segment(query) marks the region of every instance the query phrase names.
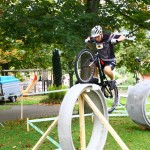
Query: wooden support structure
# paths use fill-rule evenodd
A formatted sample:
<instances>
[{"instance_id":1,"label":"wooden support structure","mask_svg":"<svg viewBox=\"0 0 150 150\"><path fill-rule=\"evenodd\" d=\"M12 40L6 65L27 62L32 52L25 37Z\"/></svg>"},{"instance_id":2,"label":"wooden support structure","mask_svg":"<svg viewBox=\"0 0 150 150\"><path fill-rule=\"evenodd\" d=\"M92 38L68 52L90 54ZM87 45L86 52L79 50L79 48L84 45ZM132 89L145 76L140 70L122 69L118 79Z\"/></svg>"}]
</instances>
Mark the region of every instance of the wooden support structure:
<instances>
[{"instance_id":1,"label":"wooden support structure","mask_svg":"<svg viewBox=\"0 0 150 150\"><path fill-rule=\"evenodd\" d=\"M22 121L24 116L23 115L23 94L21 97L21 119Z\"/></svg>"},{"instance_id":2,"label":"wooden support structure","mask_svg":"<svg viewBox=\"0 0 150 150\"><path fill-rule=\"evenodd\" d=\"M109 131L116 141L120 146L123 150L129 150L129 149L121 139L114 129L113 129L109 123L102 114L97 108L93 102L92 101L87 94L82 94L82 95L86 101L92 109L97 116Z\"/></svg>"},{"instance_id":3,"label":"wooden support structure","mask_svg":"<svg viewBox=\"0 0 150 150\"><path fill-rule=\"evenodd\" d=\"M57 124L58 122L58 117L57 117L46 131L39 140L36 144L32 149L33 150L37 150L44 141L46 138L54 128Z\"/></svg>"},{"instance_id":4,"label":"wooden support structure","mask_svg":"<svg viewBox=\"0 0 150 150\"><path fill-rule=\"evenodd\" d=\"M84 109L84 101L80 95L78 99L79 107L79 114L80 128L80 140L81 150L85 150L86 148L86 143L85 128L85 124Z\"/></svg>"},{"instance_id":5,"label":"wooden support structure","mask_svg":"<svg viewBox=\"0 0 150 150\"><path fill-rule=\"evenodd\" d=\"M123 150L129 150L129 149L122 140L116 132L112 127L104 116L108 116L106 114L108 113L106 107L103 115L101 112L102 111L98 109L97 105L98 104L93 102L93 98L89 97L89 94L86 93L86 90L75 97L76 95L72 95L72 91L75 91L73 88L71 92L71 90L68 92L61 106L60 111L59 117L56 117L52 124L49 127L36 144L33 148L32 150L37 150L46 138L58 123L58 131L59 141L61 145L62 150L71 149L75 149L73 144L72 137L71 127L71 123L73 116L72 117L73 112L72 112L77 99L78 99L79 107L79 112L80 132L80 140L81 150L93 150L93 146L99 144L97 148L102 147L99 149L103 149L107 136L107 129L122 149ZM89 149L89 144L86 148L85 120L84 107L84 101L86 101L89 106L93 111L96 116L97 121L95 121L96 125L94 129L95 129L96 132L93 132L96 134L92 134L92 143ZM97 133L97 129L101 131L101 127L100 129L101 124L103 125L103 129L102 127L103 132L98 132ZM101 101L100 97L96 96L95 97L97 98L97 102ZM82 86L80 85L76 85L77 88ZM89 86L84 84L83 87L87 86ZM74 98L70 99L71 95L72 97ZM101 134L103 136L98 136ZM95 141L97 142L95 145ZM81 91L81 89L78 90ZM90 92L91 91L87 92L90 93Z\"/></svg>"},{"instance_id":6,"label":"wooden support structure","mask_svg":"<svg viewBox=\"0 0 150 150\"><path fill-rule=\"evenodd\" d=\"M29 118L27 118L27 132L29 132L29 122L28 124Z\"/></svg>"}]
</instances>

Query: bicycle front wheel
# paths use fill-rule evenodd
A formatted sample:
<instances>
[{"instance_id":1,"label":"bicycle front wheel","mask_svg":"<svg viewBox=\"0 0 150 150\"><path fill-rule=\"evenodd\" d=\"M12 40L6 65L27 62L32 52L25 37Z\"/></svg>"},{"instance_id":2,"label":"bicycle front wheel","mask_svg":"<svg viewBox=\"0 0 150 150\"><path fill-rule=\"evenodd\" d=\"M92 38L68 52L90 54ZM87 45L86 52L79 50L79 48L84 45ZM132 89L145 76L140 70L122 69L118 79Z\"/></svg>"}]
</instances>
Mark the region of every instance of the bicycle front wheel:
<instances>
[{"instance_id":1,"label":"bicycle front wheel","mask_svg":"<svg viewBox=\"0 0 150 150\"><path fill-rule=\"evenodd\" d=\"M78 82L82 83L86 83L90 82L93 77L95 69L94 59L93 54L90 50L86 49L83 49L78 55L76 58L75 63L75 72Z\"/></svg>"}]
</instances>

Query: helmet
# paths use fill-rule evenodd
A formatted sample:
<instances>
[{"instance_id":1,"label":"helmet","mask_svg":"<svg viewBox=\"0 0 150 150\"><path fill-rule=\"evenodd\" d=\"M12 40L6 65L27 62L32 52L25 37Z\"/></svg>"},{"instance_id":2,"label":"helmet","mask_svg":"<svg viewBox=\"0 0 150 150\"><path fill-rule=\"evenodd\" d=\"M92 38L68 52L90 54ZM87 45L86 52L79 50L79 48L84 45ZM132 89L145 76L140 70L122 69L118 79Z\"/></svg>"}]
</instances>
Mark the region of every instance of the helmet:
<instances>
[{"instance_id":1,"label":"helmet","mask_svg":"<svg viewBox=\"0 0 150 150\"><path fill-rule=\"evenodd\" d=\"M102 30L101 26L94 26L96 27L92 28L91 33L91 37L95 37L100 35L101 33L102 35Z\"/></svg>"}]
</instances>

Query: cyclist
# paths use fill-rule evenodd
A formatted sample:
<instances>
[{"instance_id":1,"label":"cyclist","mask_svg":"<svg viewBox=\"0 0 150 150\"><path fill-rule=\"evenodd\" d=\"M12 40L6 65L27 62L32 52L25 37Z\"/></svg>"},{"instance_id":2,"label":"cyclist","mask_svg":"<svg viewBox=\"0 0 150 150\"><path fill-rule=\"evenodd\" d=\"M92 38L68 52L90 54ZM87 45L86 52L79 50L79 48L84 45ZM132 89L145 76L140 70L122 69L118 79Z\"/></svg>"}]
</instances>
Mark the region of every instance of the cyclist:
<instances>
[{"instance_id":1,"label":"cyclist","mask_svg":"<svg viewBox=\"0 0 150 150\"><path fill-rule=\"evenodd\" d=\"M102 68L104 69L104 73L111 79L110 84L112 89L113 89L116 83L116 81L114 79L113 69L114 69L116 64L116 60L114 52L114 44L122 41L125 40L125 36L121 35L111 34L103 34L101 26L98 25L98 26L93 27L91 31L91 37L89 37L86 39L85 40L86 43L90 42L101 43L103 47L104 48L100 51L100 55L103 60L102 62L101 60ZM98 71L97 68L94 74L94 77L92 81L92 83L98 83ZM106 43L102 44L104 43L102 42L108 42ZM114 36L113 37L113 38L110 37Z\"/></svg>"}]
</instances>

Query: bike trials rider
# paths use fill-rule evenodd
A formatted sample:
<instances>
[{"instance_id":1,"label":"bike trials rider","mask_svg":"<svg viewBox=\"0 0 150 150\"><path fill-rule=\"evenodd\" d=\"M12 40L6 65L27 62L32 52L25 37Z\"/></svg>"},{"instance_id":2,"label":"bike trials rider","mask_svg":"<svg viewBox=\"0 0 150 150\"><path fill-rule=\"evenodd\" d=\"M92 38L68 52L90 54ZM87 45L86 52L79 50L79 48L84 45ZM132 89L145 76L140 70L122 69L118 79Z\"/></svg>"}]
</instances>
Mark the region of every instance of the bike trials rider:
<instances>
[{"instance_id":1,"label":"bike trials rider","mask_svg":"<svg viewBox=\"0 0 150 150\"><path fill-rule=\"evenodd\" d=\"M85 40L86 43L91 42L99 43L108 42L103 44L103 48L100 52L101 58L104 60L101 63L103 69L105 74L111 79L110 84L112 89L113 89L116 83L116 81L114 79L113 69L115 68L116 62L116 58L114 52L114 44L122 41L125 40L125 36L117 34L116 33L112 39L111 40L111 36L114 34L103 34L101 26L98 25L98 26L93 27L91 31L91 37L89 37L86 39ZM96 69L92 83L98 83L98 73L97 69Z\"/></svg>"}]
</instances>

